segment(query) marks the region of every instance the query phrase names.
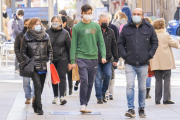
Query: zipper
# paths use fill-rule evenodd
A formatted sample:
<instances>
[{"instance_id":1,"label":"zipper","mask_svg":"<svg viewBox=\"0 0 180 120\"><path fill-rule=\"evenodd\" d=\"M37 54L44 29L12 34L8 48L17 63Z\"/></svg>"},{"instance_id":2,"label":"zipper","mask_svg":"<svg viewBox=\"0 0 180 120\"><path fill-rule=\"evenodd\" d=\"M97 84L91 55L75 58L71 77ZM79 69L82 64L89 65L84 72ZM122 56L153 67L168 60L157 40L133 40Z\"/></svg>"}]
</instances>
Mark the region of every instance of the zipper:
<instances>
[{"instance_id":1,"label":"zipper","mask_svg":"<svg viewBox=\"0 0 180 120\"><path fill-rule=\"evenodd\" d=\"M136 34L136 65L139 66L138 59L138 50L137 46L138 42L138 29L137 27Z\"/></svg>"}]
</instances>

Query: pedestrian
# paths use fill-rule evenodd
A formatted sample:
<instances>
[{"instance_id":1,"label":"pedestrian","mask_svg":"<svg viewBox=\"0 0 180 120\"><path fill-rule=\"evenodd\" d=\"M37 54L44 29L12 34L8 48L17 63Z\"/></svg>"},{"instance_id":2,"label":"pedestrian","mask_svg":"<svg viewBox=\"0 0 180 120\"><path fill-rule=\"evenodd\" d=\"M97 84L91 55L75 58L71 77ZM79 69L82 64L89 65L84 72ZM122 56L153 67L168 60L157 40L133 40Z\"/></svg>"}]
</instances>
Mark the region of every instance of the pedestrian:
<instances>
[{"instance_id":1,"label":"pedestrian","mask_svg":"<svg viewBox=\"0 0 180 120\"><path fill-rule=\"evenodd\" d=\"M147 79L146 80L146 99L150 99L151 98L150 94L151 84L151 79L153 76L152 75L148 75ZM145 17L144 20L150 23L151 24L152 24L152 20L148 17Z\"/></svg>"},{"instance_id":2,"label":"pedestrian","mask_svg":"<svg viewBox=\"0 0 180 120\"><path fill-rule=\"evenodd\" d=\"M120 12L122 13L119 13L118 20L113 24L116 25L118 27L119 31L119 33L122 29L122 27L126 24L127 24L128 19L125 13L124 12Z\"/></svg>"},{"instance_id":3,"label":"pedestrian","mask_svg":"<svg viewBox=\"0 0 180 120\"><path fill-rule=\"evenodd\" d=\"M39 18L32 18L29 23L28 28L28 30L24 36L24 38L22 42L21 50L21 54L23 58L24 61L27 61L31 59L34 59L35 64L34 67L34 73L32 77L33 82L34 86L35 99L33 105L35 114L36 113L38 113L38 115L42 115L43 113L42 107L41 96L43 90L47 69L46 63L53 60L53 54L50 40L49 35L45 32L45 28L42 26L41 21Z\"/></svg>"},{"instance_id":4,"label":"pedestrian","mask_svg":"<svg viewBox=\"0 0 180 120\"><path fill-rule=\"evenodd\" d=\"M113 92L115 80L115 68L116 68L118 67L113 65L114 59L112 56L111 63L111 67L112 73L111 78L108 89L106 93L106 95L107 101L108 99L113 100ZM108 27L112 29L114 31L115 35L116 41L119 41L119 31L117 27L115 27L117 26L111 23L112 18L112 14L109 12L107 12L108 17L109 19L109 23ZM117 12L119 13L122 11Z\"/></svg>"},{"instance_id":5,"label":"pedestrian","mask_svg":"<svg viewBox=\"0 0 180 120\"><path fill-rule=\"evenodd\" d=\"M158 18L160 19L155 20L153 24L154 27L158 37L159 43L159 45L153 59L150 60L151 70L154 71L155 75L156 82L155 87L155 103L159 105L162 97L162 92L164 91L164 95L163 104L173 104L175 103L171 101L171 69L175 69L175 62L173 53L171 47L175 48L180 49L180 46L178 41L172 39L170 35L166 32L165 24L165 20L162 18ZM163 83L163 79L164 81L164 86ZM163 89L164 87L164 90Z\"/></svg>"},{"instance_id":6,"label":"pedestrian","mask_svg":"<svg viewBox=\"0 0 180 120\"><path fill-rule=\"evenodd\" d=\"M61 16L65 16L67 19L67 27L69 28L73 28L74 24L74 20L69 16L67 16L67 12L64 10L60 10L62 11L59 11L60 18Z\"/></svg>"},{"instance_id":7,"label":"pedestrian","mask_svg":"<svg viewBox=\"0 0 180 120\"><path fill-rule=\"evenodd\" d=\"M133 12L132 19L123 28L120 35L120 40L119 44L120 54L125 61L125 71L127 84L126 89L127 98L128 106L128 110L125 114L125 116L130 117L136 117L135 113L134 108L135 110L134 101L134 96L135 78L137 74L138 82L138 86L139 92L138 90L139 106L139 116L141 117L145 117L146 115L144 110L145 106L146 90L146 79L148 72L148 67L149 61L154 55L158 46L158 40L157 36L153 27L149 22L145 22L144 17L143 10L140 8L136 8Z\"/></svg>"},{"instance_id":8,"label":"pedestrian","mask_svg":"<svg viewBox=\"0 0 180 120\"><path fill-rule=\"evenodd\" d=\"M72 79L72 67L70 63L68 66L68 68L67 72L68 78L69 92L69 95L72 95L73 82ZM64 29L67 30L70 36L70 39L72 39L72 28L68 28L67 25L67 18L64 16L60 17L62 18L63 26ZM67 84L66 86L66 92L67 90ZM65 94L66 94L66 93L65 92Z\"/></svg>"},{"instance_id":9,"label":"pedestrian","mask_svg":"<svg viewBox=\"0 0 180 120\"><path fill-rule=\"evenodd\" d=\"M27 32L27 28L29 24L30 20L31 19L25 19L24 22L24 28L22 32L23 33L18 34L16 37L14 45L14 49L15 53L18 63L22 63L24 60L20 52L21 44L22 43L24 34ZM35 99L34 94L34 88L33 84L31 89L31 82L30 78L24 77L23 78L23 88L25 93L25 97L26 99L25 104L30 104L31 102L31 98L33 98L32 103L33 105L34 101L34 97ZM32 91L32 95L31 93Z\"/></svg>"},{"instance_id":10,"label":"pedestrian","mask_svg":"<svg viewBox=\"0 0 180 120\"><path fill-rule=\"evenodd\" d=\"M113 66L117 66L118 58L118 51L117 44L114 32L111 28L108 27L109 21L108 15L105 13L101 13L99 16L99 24L100 24L103 36L106 48L106 58L107 62L103 64L101 60L102 58L99 50L98 55L98 65L97 72L95 80L95 87L97 102L98 104L102 104L107 102L105 94L108 89L109 84L111 77L111 71L112 73L111 66L111 62L112 56L114 57Z\"/></svg>"},{"instance_id":11,"label":"pedestrian","mask_svg":"<svg viewBox=\"0 0 180 120\"><path fill-rule=\"evenodd\" d=\"M118 19L118 17L119 13L123 12L120 10L116 12L114 16L114 20L113 18L112 23L113 25ZM112 14L111 17L112 19Z\"/></svg>"},{"instance_id":12,"label":"pedestrian","mask_svg":"<svg viewBox=\"0 0 180 120\"><path fill-rule=\"evenodd\" d=\"M124 12L128 18L128 21L132 20L131 19L131 11L127 3L124 3L124 5L122 9L122 12Z\"/></svg>"},{"instance_id":13,"label":"pedestrian","mask_svg":"<svg viewBox=\"0 0 180 120\"><path fill-rule=\"evenodd\" d=\"M10 36L8 32L8 25L7 27L9 20L9 15L7 13L7 7L4 3L3 6L3 32L6 36L8 41L12 40L11 39Z\"/></svg>"},{"instance_id":14,"label":"pedestrian","mask_svg":"<svg viewBox=\"0 0 180 120\"><path fill-rule=\"evenodd\" d=\"M13 16L14 18L14 20L12 22L12 29L13 33L12 34L14 39L16 39L16 36L22 32L24 28L23 15L24 17L24 10L20 9L18 9L16 13L17 14ZM15 73L19 73L19 68L17 58L15 58Z\"/></svg>"},{"instance_id":15,"label":"pedestrian","mask_svg":"<svg viewBox=\"0 0 180 120\"><path fill-rule=\"evenodd\" d=\"M52 24L51 28L50 28L45 31L49 34L52 47L53 51L53 60L52 62L55 66L59 75L60 79L61 82L57 84L53 85L55 84L51 85L53 86L54 98L52 102L52 104L57 104L58 99L58 95L60 99L60 105L63 105L67 103L67 100L63 97L65 96L64 94L66 90L66 73L68 69L68 63L71 67L70 60L70 49L71 43L69 33L65 30L63 28L63 24L62 20L60 16L54 16L51 20ZM58 87L59 88L59 96L58 94Z\"/></svg>"},{"instance_id":16,"label":"pedestrian","mask_svg":"<svg viewBox=\"0 0 180 120\"><path fill-rule=\"evenodd\" d=\"M101 54L102 58L102 62L103 64L106 63L106 52L105 45L102 34L100 26L96 23L92 21L91 22L92 8L90 5L86 4L81 7L81 11L83 18L84 19L73 27L72 39L71 48L71 59L72 67L75 68L76 66L76 61L79 68L79 73L81 82L80 87L80 103L81 107L80 112L90 112L92 111L88 110L87 106L90 99L92 89L96 73L97 69L98 61L98 50L97 46L98 44Z\"/></svg>"}]
</instances>

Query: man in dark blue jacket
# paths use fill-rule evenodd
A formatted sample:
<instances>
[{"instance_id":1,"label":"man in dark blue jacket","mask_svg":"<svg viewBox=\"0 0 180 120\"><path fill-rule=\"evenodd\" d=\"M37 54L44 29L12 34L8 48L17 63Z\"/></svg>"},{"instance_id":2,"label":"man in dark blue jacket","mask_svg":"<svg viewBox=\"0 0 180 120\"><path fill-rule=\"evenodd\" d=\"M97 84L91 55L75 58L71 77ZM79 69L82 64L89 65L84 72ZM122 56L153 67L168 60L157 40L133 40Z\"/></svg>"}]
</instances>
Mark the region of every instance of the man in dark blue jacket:
<instances>
[{"instance_id":1,"label":"man in dark blue jacket","mask_svg":"<svg viewBox=\"0 0 180 120\"><path fill-rule=\"evenodd\" d=\"M122 9L122 12L124 12L128 18L128 21L132 20L131 19L131 11L127 3L125 3Z\"/></svg>"},{"instance_id":2,"label":"man in dark blue jacket","mask_svg":"<svg viewBox=\"0 0 180 120\"><path fill-rule=\"evenodd\" d=\"M139 93L138 97L139 101L139 116L141 117L145 117L146 115L144 110L145 106L146 90L146 80L148 72L148 70L149 60L152 59L155 53L158 46L158 40L157 36L153 27L150 23L145 21L144 18L143 12L141 8L136 8L133 12L132 19L123 28L120 35L120 39L119 44L120 54L125 61L125 70L127 85L126 90L128 105L128 110L125 114L125 116L130 117L135 117L135 113L134 108L135 108L134 103L134 96L135 78L137 74L138 81L138 85Z\"/></svg>"}]
</instances>

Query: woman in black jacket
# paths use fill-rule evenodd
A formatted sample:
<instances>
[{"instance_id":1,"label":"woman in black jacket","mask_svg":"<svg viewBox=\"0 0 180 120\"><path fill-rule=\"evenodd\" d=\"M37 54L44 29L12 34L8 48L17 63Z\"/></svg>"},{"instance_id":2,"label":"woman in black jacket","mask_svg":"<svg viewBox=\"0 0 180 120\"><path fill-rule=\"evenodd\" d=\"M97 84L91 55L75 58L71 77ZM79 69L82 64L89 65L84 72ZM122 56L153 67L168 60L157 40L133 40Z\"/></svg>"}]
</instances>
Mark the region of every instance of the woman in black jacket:
<instances>
[{"instance_id":1,"label":"woman in black jacket","mask_svg":"<svg viewBox=\"0 0 180 120\"><path fill-rule=\"evenodd\" d=\"M42 25L40 19L36 18L32 18L28 26L28 30L26 34L25 33L24 38L22 42L21 50L21 54L23 58L24 62L33 58L35 62L34 69L34 75L32 76L33 84L34 82L35 94L35 100L33 105L34 109L34 112L40 114L38 115L42 115L43 113L41 99L41 95L43 90L46 74L47 70L47 66L46 63L50 60L51 62L53 58L53 54L49 36L50 35L46 34L45 29Z\"/></svg>"},{"instance_id":2,"label":"woman in black jacket","mask_svg":"<svg viewBox=\"0 0 180 120\"><path fill-rule=\"evenodd\" d=\"M57 104L58 98L58 89L59 87L60 97L60 105L63 105L67 103L66 98L65 100L64 95L66 88L66 73L68 69L68 63L70 67L71 66L70 61L70 49L71 43L69 33L65 30L63 29L62 24L62 20L60 16L54 16L51 21L52 23L52 27L45 31L49 34L53 50L53 62L56 68L60 78L61 83L54 85L53 83L54 98L52 102L53 104Z\"/></svg>"}]
</instances>

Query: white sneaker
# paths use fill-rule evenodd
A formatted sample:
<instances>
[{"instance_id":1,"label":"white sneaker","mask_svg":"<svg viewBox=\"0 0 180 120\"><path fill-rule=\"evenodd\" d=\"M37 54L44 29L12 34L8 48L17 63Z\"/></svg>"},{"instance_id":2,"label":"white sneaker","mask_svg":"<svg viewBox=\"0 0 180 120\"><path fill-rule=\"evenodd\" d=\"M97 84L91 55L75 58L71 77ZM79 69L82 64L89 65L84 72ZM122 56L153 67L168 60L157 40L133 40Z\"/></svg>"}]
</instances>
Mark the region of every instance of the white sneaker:
<instances>
[{"instance_id":1,"label":"white sneaker","mask_svg":"<svg viewBox=\"0 0 180 120\"><path fill-rule=\"evenodd\" d=\"M63 105L67 103L66 99L63 97L61 97L60 100L60 105Z\"/></svg>"},{"instance_id":2,"label":"white sneaker","mask_svg":"<svg viewBox=\"0 0 180 120\"><path fill-rule=\"evenodd\" d=\"M15 70L14 72L18 74L19 74L19 70Z\"/></svg>"},{"instance_id":3,"label":"white sneaker","mask_svg":"<svg viewBox=\"0 0 180 120\"><path fill-rule=\"evenodd\" d=\"M90 110L86 107L85 113L91 113L91 110Z\"/></svg>"},{"instance_id":4,"label":"white sneaker","mask_svg":"<svg viewBox=\"0 0 180 120\"><path fill-rule=\"evenodd\" d=\"M80 113L81 112L86 112L86 106L85 105L81 105Z\"/></svg>"},{"instance_id":5,"label":"white sneaker","mask_svg":"<svg viewBox=\"0 0 180 120\"><path fill-rule=\"evenodd\" d=\"M52 100L52 104L57 104L58 100L58 97L54 97L53 102Z\"/></svg>"}]
</instances>

